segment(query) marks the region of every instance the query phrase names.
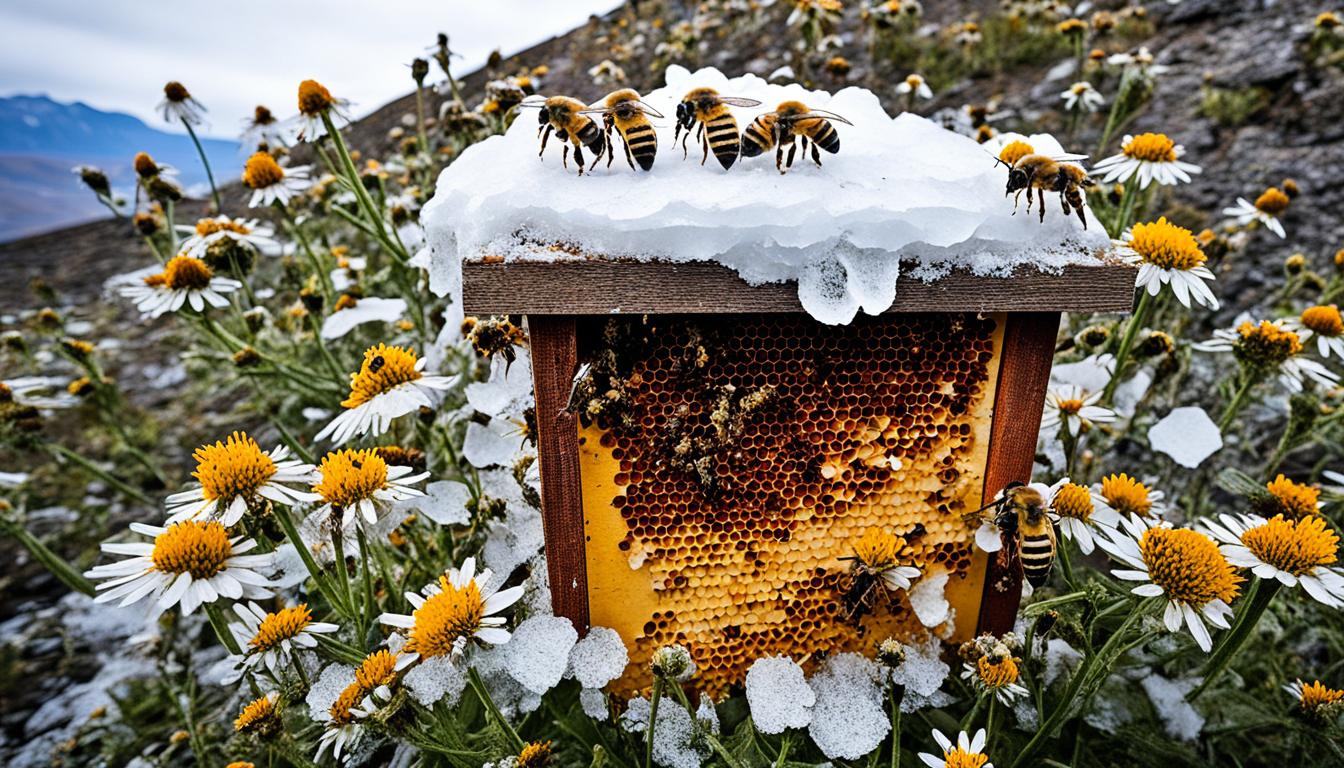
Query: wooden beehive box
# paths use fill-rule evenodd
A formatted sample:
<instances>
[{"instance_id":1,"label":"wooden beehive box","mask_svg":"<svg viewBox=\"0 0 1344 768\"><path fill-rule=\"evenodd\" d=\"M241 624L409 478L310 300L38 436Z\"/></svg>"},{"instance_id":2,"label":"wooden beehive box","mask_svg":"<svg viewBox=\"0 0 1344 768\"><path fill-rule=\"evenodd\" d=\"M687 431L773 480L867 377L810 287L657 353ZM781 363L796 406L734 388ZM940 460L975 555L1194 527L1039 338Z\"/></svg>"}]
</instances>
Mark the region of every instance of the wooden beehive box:
<instances>
[{"instance_id":1,"label":"wooden beehive box","mask_svg":"<svg viewBox=\"0 0 1344 768\"><path fill-rule=\"evenodd\" d=\"M640 668L654 649L671 641L686 644L696 656L700 687L715 696L741 679L753 659L769 655L802 656L839 649L868 651L886 637L908 635L921 629L904 597L857 621L848 621L840 604L853 540L872 526L912 539L928 577L947 572L946 596L955 612L945 640L1010 630L1020 597L1019 574L974 550L974 525L961 519L1009 482L1029 479L1061 312L1129 312L1134 269L1105 258L1052 275L1021 267L1012 278L991 278L955 271L932 284L901 278L891 310L844 326L824 326L804 313L792 284L749 286L731 270L713 263L623 262L578 258L559 262L468 262L463 265L464 309L468 315L525 314L531 341L546 543L554 610L579 626L605 625L620 631ZM576 393L575 376L586 362L590 375Z\"/></svg>"}]
</instances>

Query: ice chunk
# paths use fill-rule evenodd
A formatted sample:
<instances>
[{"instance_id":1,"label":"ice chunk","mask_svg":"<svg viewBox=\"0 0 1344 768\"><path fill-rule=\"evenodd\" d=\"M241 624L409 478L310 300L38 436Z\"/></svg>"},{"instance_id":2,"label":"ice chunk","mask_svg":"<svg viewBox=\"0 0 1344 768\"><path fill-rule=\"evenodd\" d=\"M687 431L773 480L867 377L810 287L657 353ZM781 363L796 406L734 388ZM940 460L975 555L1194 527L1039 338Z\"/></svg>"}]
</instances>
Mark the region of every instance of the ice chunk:
<instances>
[{"instance_id":1,"label":"ice chunk","mask_svg":"<svg viewBox=\"0 0 1344 768\"><path fill-rule=\"evenodd\" d=\"M305 699L308 706L310 719L320 722L325 721L328 710L347 686L355 681L355 669L341 664L329 664L313 683Z\"/></svg>"},{"instance_id":2,"label":"ice chunk","mask_svg":"<svg viewBox=\"0 0 1344 768\"><path fill-rule=\"evenodd\" d=\"M782 657L768 657L756 660L748 670L745 682L746 694L753 722L759 731L768 734L778 734L789 728L802 728L807 726L811 719L811 709L816 700L816 695L805 680L801 667L790 658Z\"/></svg>"},{"instance_id":3,"label":"ice chunk","mask_svg":"<svg viewBox=\"0 0 1344 768\"><path fill-rule=\"evenodd\" d=\"M504 416L521 415L532 403L532 378L529 353L525 347L514 347L515 358L512 363L499 355L492 357L490 375L486 382L477 382L467 385L465 392L468 403L479 412L491 416Z\"/></svg>"},{"instance_id":4,"label":"ice chunk","mask_svg":"<svg viewBox=\"0 0 1344 768\"><path fill-rule=\"evenodd\" d=\"M1046 643L1044 681L1046 686L1050 685L1066 671L1075 667L1082 658L1082 654L1061 638L1052 638Z\"/></svg>"},{"instance_id":5,"label":"ice chunk","mask_svg":"<svg viewBox=\"0 0 1344 768\"><path fill-rule=\"evenodd\" d=\"M783 176L776 171L774 153L739 160L728 172L681 158L670 131L660 132L661 149L651 173L632 171L623 164L601 165L581 178L549 152L538 163L535 122L516 120L507 132L471 146L440 174L434 198L421 210L430 249L430 288L459 304L462 260L490 255L513 259L572 259L567 250L550 248L554 243L576 244L590 254L619 258L718 262L736 271L750 283L797 281L800 298L808 310L826 322L848 322L859 309L876 314L891 305L901 260L914 264L913 279L935 279L955 267L983 275L1008 275L1021 268L1057 271L1069 263L1093 261L1110 244L1101 225L1088 212L1089 230L1050 199L1044 224L1034 215L1013 215L1013 202L1002 195L1006 174L981 145L909 112L890 118L872 92L851 86L834 93L772 83L751 74L730 78L712 67L692 73L676 65L665 71L666 85L643 95L643 101L670 116L686 92L699 85L763 102L761 108L736 111L741 125L789 98L845 116L853 125L835 123L844 147L818 167L804 156ZM1059 146L1047 136L1032 136L1043 152Z\"/></svg>"},{"instance_id":6,"label":"ice chunk","mask_svg":"<svg viewBox=\"0 0 1344 768\"><path fill-rule=\"evenodd\" d=\"M1223 442L1219 428L1201 407L1177 407L1148 430L1148 439L1152 448L1171 457L1178 464L1187 468L1196 468L1208 457L1222 448Z\"/></svg>"},{"instance_id":7,"label":"ice chunk","mask_svg":"<svg viewBox=\"0 0 1344 768\"><path fill-rule=\"evenodd\" d=\"M1202 680L1198 678L1174 681L1154 673L1143 678L1140 682L1163 722L1168 736L1184 741L1193 741L1199 737L1206 719L1196 711L1193 706L1185 701L1185 696Z\"/></svg>"},{"instance_id":8,"label":"ice chunk","mask_svg":"<svg viewBox=\"0 0 1344 768\"><path fill-rule=\"evenodd\" d=\"M463 525L469 522L470 516L466 506L471 496L470 489L463 483L456 481L436 481L425 486L425 495L410 498L396 503L396 509L399 513L418 512L439 525Z\"/></svg>"},{"instance_id":9,"label":"ice chunk","mask_svg":"<svg viewBox=\"0 0 1344 768\"><path fill-rule=\"evenodd\" d=\"M922 642L905 646L905 661L891 673L892 683L906 687L906 692L900 708L904 712L912 712L929 704L949 674L950 666L941 660L942 645L936 637L929 635Z\"/></svg>"},{"instance_id":10,"label":"ice chunk","mask_svg":"<svg viewBox=\"0 0 1344 768\"><path fill-rule=\"evenodd\" d=\"M430 707L441 700L447 707L455 707L467 683L465 667L460 660L455 660L450 656L437 656L423 660L408 671L403 678L403 683L414 699L423 706Z\"/></svg>"},{"instance_id":11,"label":"ice chunk","mask_svg":"<svg viewBox=\"0 0 1344 768\"><path fill-rule=\"evenodd\" d=\"M826 757L834 759L857 760L877 748L890 731L890 722L883 705L882 672L877 664L855 653L844 653L828 658L809 681L816 697L808 733Z\"/></svg>"},{"instance_id":12,"label":"ice chunk","mask_svg":"<svg viewBox=\"0 0 1344 768\"><path fill-rule=\"evenodd\" d=\"M508 674L529 691L538 695L543 694L559 683L567 669L570 652L579 637L572 623L568 618L551 616L534 616L525 620L515 629L509 642L503 646L503 665Z\"/></svg>"},{"instance_id":13,"label":"ice chunk","mask_svg":"<svg viewBox=\"0 0 1344 768\"><path fill-rule=\"evenodd\" d=\"M947 621L951 610L950 605L945 596L945 590L950 574L944 569L929 569L908 591L909 602L919 621L927 628L935 628Z\"/></svg>"},{"instance_id":14,"label":"ice chunk","mask_svg":"<svg viewBox=\"0 0 1344 768\"><path fill-rule=\"evenodd\" d=\"M474 467L483 468L495 465L510 465L522 449L523 437L519 427L506 419L496 417L491 419L487 426L474 422L468 424L462 450L463 455Z\"/></svg>"},{"instance_id":15,"label":"ice chunk","mask_svg":"<svg viewBox=\"0 0 1344 768\"><path fill-rule=\"evenodd\" d=\"M613 629L605 627L592 627L584 638L576 643L570 653L568 675L576 678L584 688L600 689L623 673L629 662L627 649L619 634Z\"/></svg>"}]
</instances>

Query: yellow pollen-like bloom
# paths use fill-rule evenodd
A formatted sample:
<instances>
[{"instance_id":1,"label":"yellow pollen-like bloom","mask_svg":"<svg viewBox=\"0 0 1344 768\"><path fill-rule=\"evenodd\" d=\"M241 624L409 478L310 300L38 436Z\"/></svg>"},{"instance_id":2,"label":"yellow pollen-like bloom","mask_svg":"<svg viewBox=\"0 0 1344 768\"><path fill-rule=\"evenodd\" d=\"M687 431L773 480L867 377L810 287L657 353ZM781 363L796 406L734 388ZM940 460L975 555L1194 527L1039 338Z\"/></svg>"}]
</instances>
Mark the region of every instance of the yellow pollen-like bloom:
<instances>
[{"instance_id":1,"label":"yellow pollen-like bloom","mask_svg":"<svg viewBox=\"0 0 1344 768\"><path fill-rule=\"evenodd\" d=\"M1296 333L1272 322L1262 321L1257 325L1247 320L1237 327L1239 338L1233 351L1239 360L1255 366L1276 366L1301 352L1303 348L1300 338Z\"/></svg>"},{"instance_id":2,"label":"yellow pollen-like bloom","mask_svg":"<svg viewBox=\"0 0 1344 768\"><path fill-rule=\"evenodd\" d=\"M90 393L93 389L93 383L91 379L85 375L69 382L66 388L68 393L78 397L82 397Z\"/></svg>"},{"instance_id":3,"label":"yellow pollen-like bloom","mask_svg":"<svg viewBox=\"0 0 1344 768\"><path fill-rule=\"evenodd\" d=\"M1004 146L999 154L999 159L1009 165L1015 164L1018 160L1027 155L1034 153L1034 148L1029 144L1019 140L1015 140Z\"/></svg>"},{"instance_id":4,"label":"yellow pollen-like bloom","mask_svg":"<svg viewBox=\"0 0 1344 768\"><path fill-rule=\"evenodd\" d=\"M247 761L235 761L227 764L225 768L255 768L255 764Z\"/></svg>"},{"instance_id":5,"label":"yellow pollen-like bloom","mask_svg":"<svg viewBox=\"0 0 1344 768\"><path fill-rule=\"evenodd\" d=\"M1131 158L1148 162L1174 162L1178 159L1175 150L1175 142L1164 134L1152 133L1145 133L1133 137L1121 147L1123 154Z\"/></svg>"},{"instance_id":6,"label":"yellow pollen-like bloom","mask_svg":"<svg viewBox=\"0 0 1344 768\"><path fill-rule=\"evenodd\" d=\"M1081 398L1072 398L1070 399L1062 399L1055 402L1061 413L1070 414L1077 414L1082 408L1084 404Z\"/></svg>"},{"instance_id":7,"label":"yellow pollen-like bloom","mask_svg":"<svg viewBox=\"0 0 1344 768\"><path fill-rule=\"evenodd\" d=\"M271 730L280 725L277 712L273 702L269 697L263 696L248 703L244 707L234 723L235 731L241 733L263 733Z\"/></svg>"},{"instance_id":8,"label":"yellow pollen-like bloom","mask_svg":"<svg viewBox=\"0 0 1344 768\"><path fill-rule=\"evenodd\" d=\"M254 190L267 188L283 181L285 174L283 169L269 153L259 151L250 156L245 164L242 179L245 185Z\"/></svg>"},{"instance_id":9,"label":"yellow pollen-like bloom","mask_svg":"<svg viewBox=\"0 0 1344 768\"><path fill-rule=\"evenodd\" d=\"M978 678L987 688L998 689L1016 683L1019 677L1019 668L1015 659L1007 654L995 660L988 655L979 657L976 665Z\"/></svg>"},{"instance_id":10,"label":"yellow pollen-like bloom","mask_svg":"<svg viewBox=\"0 0 1344 768\"><path fill-rule=\"evenodd\" d=\"M396 676L396 656L385 649L370 654L365 658L355 673L355 680L344 689L328 710L333 722L339 724L351 723L354 718L351 710L380 686L391 684Z\"/></svg>"},{"instance_id":11,"label":"yellow pollen-like bloom","mask_svg":"<svg viewBox=\"0 0 1344 768\"><path fill-rule=\"evenodd\" d=\"M1342 22L1340 16L1332 11L1326 11L1319 14L1316 18L1314 23L1317 28L1330 30L1340 27Z\"/></svg>"},{"instance_id":12,"label":"yellow pollen-like bloom","mask_svg":"<svg viewBox=\"0 0 1344 768\"><path fill-rule=\"evenodd\" d=\"M219 232L226 231L244 235L250 234L251 229L242 223L234 220L225 220L210 218L198 219L195 228L196 235L205 236Z\"/></svg>"},{"instance_id":13,"label":"yellow pollen-like bloom","mask_svg":"<svg viewBox=\"0 0 1344 768\"><path fill-rule=\"evenodd\" d=\"M980 768L988 762L988 756L979 752L967 752L956 746L953 750L944 752L944 760L945 768Z\"/></svg>"},{"instance_id":14,"label":"yellow pollen-like bloom","mask_svg":"<svg viewBox=\"0 0 1344 768\"><path fill-rule=\"evenodd\" d=\"M440 591L428 597L422 606L413 612L414 626L410 629L406 649L427 658L451 654L458 639L468 638L480 628L484 613L483 598L474 579L460 589L453 585L447 576L439 576Z\"/></svg>"},{"instance_id":15,"label":"yellow pollen-like bloom","mask_svg":"<svg viewBox=\"0 0 1344 768\"><path fill-rule=\"evenodd\" d=\"M207 500L231 500L239 496L249 498L276 473L275 463L250 436L242 432L234 432L225 440L199 447L193 454L198 466L192 476L202 485L202 496Z\"/></svg>"},{"instance_id":16,"label":"yellow pollen-like bloom","mask_svg":"<svg viewBox=\"0 0 1344 768\"><path fill-rule=\"evenodd\" d=\"M1055 493L1051 503L1052 510L1062 518L1071 518L1088 521L1094 509L1094 503L1088 487L1072 483L1067 483Z\"/></svg>"},{"instance_id":17,"label":"yellow pollen-like bloom","mask_svg":"<svg viewBox=\"0 0 1344 768\"><path fill-rule=\"evenodd\" d=\"M301 82L298 88L298 108L302 114L312 117L318 116L335 105L335 100L327 88L314 80L309 79Z\"/></svg>"},{"instance_id":18,"label":"yellow pollen-like bloom","mask_svg":"<svg viewBox=\"0 0 1344 768\"><path fill-rule=\"evenodd\" d=\"M1277 217L1285 211L1291 202L1291 198L1277 187L1268 187L1256 200L1254 204L1257 209L1266 214Z\"/></svg>"},{"instance_id":19,"label":"yellow pollen-like bloom","mask_svg":"<svg viewBox=\"0 0 1344 768\"><path fill-rule=\"evenodd\" d=\"M551 763L551 742L548 740L543 742L533 742L526 744L518 755L516 764L517 768L544 768Z\"/></svg>"},{"instance_id":20,"label":"yellow pollen-like bloom","mask_svg":"<svg viewBox=\"0 0 1344 768\"><path fill-rule=\"evenodd\" d=\"M1303 326L1322 336L1333 337L1344 335L1344 319L1337 305L1316 305L1305 310L1300 317Z\"/></svg>"},{"instance_id":21,"label":"yellow pollen-like bloom","mask_svg":"<svg viewBox=\"0 0 1344 768\"><path fill-rule=\"evenodd\" d=\"M1337 561L1338 536L1326 526L1325 520L1321 516L1314 515L1294 521L1280 515L1246 531L1241 538L1242 542L1258 559L1282 571L1299 577L1319 566L1328 565Z\"/></svg>"},{"instance_id":22,"label":"yellow pollen-like bloom","mask_svg":"<svg viewBox=\"0 0 1344 768\"><path fill-rule=\"evenodd\" d=\"M351 376L351 395L341 403L345 408L354 408L401 384L419 379L422 375L415 367L417 360L417 354L409 347L404 348L380 344L366 350L360 370Z\"/></svg>"},{"instance_id":23,"label":"yellow pollen-like bloom","mask_svg":"<svg viewBox=\"0 0 1344 768\"><path fill-rule=\"evenodd\" d=\"M135 155L133 163L134 168L138 176L142 178L148 178L157 175L159 169L156 163L148 153L140 152Z\"/></svg>"},{"instance_id":24,"label":"yellow pollen-like bloom","mask_svg":"<svg viewBox=\"0 0 1344 768\"><path fill-rule=\"evenodd\" d=\"M1273 508L1271 512L1295 520L1314 516L1318 513L1319 489L1312 486L1295 482L1281 474L1265 485L1270 497L1270 503Z\"/></svg>"},{"instance_id":25,"label":"yellow pollen-like bloom","mask_svg":"<svg viewBox=\"0 0 1344 768\"><path fill-rule=\"evenodd\" d=\"M1106 476L1101 483L1101 495L1112 508L1123 515L1137 514L1142 517L1147 517L1151 514L1152 502L1149 496L1149 489L1138 481L1123 474Z\"/></svg>"},{"instance_id":26,"label":"yellow pollen-like bloom","mask_svg":"<svg viewBox=\"0 0 1344 768\"><path fill-rule=\"evenodd\" d=\"M184 255L178 255L168 261L162 274L167 287L174 290L203 290L209 287L210 281L213 277L213 270L200 259Z\"/></svg>"},{"instance_id":27,"label":"yellow pollen-like bloom","mask_svg":"<svg viewBox=\"0 0 1344 768\"><path fill-rule=\"evenodd\" d=\"M151 559L156 570L164 573L177 574L189 573L194 579L209 579L224 570L226 561L232 556L232 547L226 529L218 522L185 521L168 526L165 532L155 538Z\"/></svg>"},{"instance_id":28,"label":"yellow pollen-like bloom","mask_svg":"<svg viewBox=\"0 0 1344 768\"><path fill-rule=\"evenodd\" d=\"M349 294L343 293L337 300L333 306L333 312L337 312L357 306L358 302L357 298Z\"/></svg>"},{"instance_id":29,"label":"yellow pollen-like bloom","mask_svg":"<svg viewBox=\"0 0 1344 768\"><path fill-rule=\"evenodd\" d=\"M1071 18L1059 23L1056 28L1059 33L1066 35L1082 35L1087 29L1089 25L1080 19Z\"/></svg>"},{"instance_id":30,"label":"yellow pollen-like bloom","mask_svg":"<svg viewBox=\"0 0 1344 768\"><path fill-rule=\"evenodd\" d=\"M1323 706L1344 700L1344 690L1332 689L1324 685L1319 680L1311 683L1302 685L1299 706L1304 710L1311 711Z\"/></svg>"},{"instance_id":31,"label":"yellow pollen-like bloom","mask_svg":"<svg viewBox=\"0 0 1344 768\"><path fill-rule=\"evenodd\" d=\"M912 74L906 77L905 83L913 89L918 89L924 82L924 78L917 74Z\"/></svg>"},{"instance_id":32,"label":"yellow pollen-like bloom","mask_svg":"<svg viewBox=\"0 0 1344 768\"><path fill-rule=\"evenodd\" d=\"M340 451L326 454L320 465L321 480L312 487L326 502L334 506L343 508L371 498L374 492L387 486L387 464L375 451L345 449Z\"/></svg>"},{"instance_id":33,"label":"yellow pollen-like bloom","mask_svg":"<svg viewBox=\"0 0 1344 768\"><path fill-rule=\"evenodd\" d=\"M298 636L311 622L311 613L306 604L300 604L268 613L261 622L256 633L248 642L250 648L260 651L265 651L277 647L284 641Z\"/></svg>"},{"instance_id":34,"label":"yellow pollen-like bloom","mask_svg":"<svg viewBox=\"0 0 1344 768\"><path fill-rule=\"evenodd\" d=\"M899 564L899 558L906 545L903 538L874 527L869 529L853 543L854 556L861 564L874 571L884 571Z\"/></svg>"},{"instance_id":35,"label":"yellow pollen-like bloom","mask_svg":"<svg viewBox=\"0 0 1344 768\"><path fill-rule=\"evenodd\" d=\"M1217 599L1230 603L1240 592L1239 584L1243 581L1212 539L1201 533L1188 529L1152 528L1145 531L1139 542L1140 553L1153 583L1162 587L1169 598L1198 607Z\"/></svg>"},{"instance_id":36,"label":"yellow pollen-like bloom","mask_svg":"<svg viewBox=\"0 0 1344 768\"><path fill-rule=\"evenodd\" d=\"M178 103L183 102L190 98L190 94L187 88L181 83L177 81L171 81L164 85L163 90L165 97L168 101Z\"/></svg>"},{"instance_id":37,"label":"yellow pollen-like bloom","mask_svg":"<svg viewBox=\"0 0 1344 768\"><path fill-rule=\"evenodd\" d=\"M77 357L89 357L94 351L94 346L89 342L84 340L67 337L61 340L62 347L70 354Z\"/></svg>"},{"instance_id":38,"label":"yellow pollen-like bloom","mask_svg":"<svg viewBox=\"0 0 1344 768\"><path fill-rule=\"evenodd\" d=\"M1162 269L1189 270L1204 264L1207 258L1190 230L1170 223L1164 216L1155 222L1135 224L1131 230L1131 238L1128 244L1142 259Z\"/></svg>"},{"instance_id":39,"label":"yellow pollen-like bloom","mask_svg":"<svg viewBox=\"0 0 1344 768\"><path fill-rule=\"evenodd\" d=\"M354 717L351 711L369 694L356 682L348 685L342 691L330 707L329 712L332 722L339 724L344 724L352 722Z\"/></svg>"}]
</instances>

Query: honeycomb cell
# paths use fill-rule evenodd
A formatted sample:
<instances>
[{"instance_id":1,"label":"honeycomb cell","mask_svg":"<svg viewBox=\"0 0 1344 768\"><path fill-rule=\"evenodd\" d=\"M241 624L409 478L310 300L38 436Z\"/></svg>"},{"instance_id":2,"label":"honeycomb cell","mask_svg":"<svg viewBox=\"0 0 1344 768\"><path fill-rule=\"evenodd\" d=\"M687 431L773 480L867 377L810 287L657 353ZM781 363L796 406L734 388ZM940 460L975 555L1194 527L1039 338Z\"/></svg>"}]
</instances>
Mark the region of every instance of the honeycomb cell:
<instances>
[{"instance_id":1,"label":"honeycomb cell","mask_svg":"<svg viewBox=\"0 0 1344 768\"><path fill-rule=\"evenodd\" d=\"M685 644L697 660L697 687L715 697L740 683L754 659L778 653L800 659L846 650L868 652L887 635L906 636L920 629L902 593L881 594L869 614L854 620L845 609L852 541L874 526L908 537L917 566L945 568L955 574L948 592L963 595L957 635L973 632L980 587L970 525L961 516L980 503L1003 318L971 315L890 315L827 328L803 316L609 319L580 336L594 346L580 349L585 359L615 361L604 373L621 392L596 417L580 424L590 621L618 629L631 649L631 668L616 688L626 693L647 685L647 661L654 648L670 643Z\"/></svg>"}]
</instances>

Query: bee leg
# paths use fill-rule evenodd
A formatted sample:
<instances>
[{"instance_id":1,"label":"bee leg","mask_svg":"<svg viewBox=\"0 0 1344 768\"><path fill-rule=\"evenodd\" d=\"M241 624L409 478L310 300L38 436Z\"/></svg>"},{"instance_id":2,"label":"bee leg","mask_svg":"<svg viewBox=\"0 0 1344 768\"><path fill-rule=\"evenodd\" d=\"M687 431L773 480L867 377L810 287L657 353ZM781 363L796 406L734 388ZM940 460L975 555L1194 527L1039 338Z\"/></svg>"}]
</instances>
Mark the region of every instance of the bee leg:
<instances>
[{"instance_id":1,"label":"bee leg","mask_svg":"<svg viewBox=\"0 0 1344 768\"><path fill-rule=\"evenodd\" d=\"M1018 209L1020 201L1021 191L1020 189L1016 191L1013 197L1014 201L1014 207L1012 215L1015 215ZM1029 197L1029 205L1030 203L1030 195Z\"/></svg>"},{"instance_id":2,"label":"bee leg","mask_svg":"<svg viewBox=\"0 0 1344 768\"><path fill-rule=\"evenodd\" d=\"M584 170L585 160L582 151L581 145L577 144L574 147L574 155L578 171L578 175L581 176L584 174Z\"/></svg>"},{"instance_id":3,"label":"bee leg","mask_svg":"<svg viewBox=\"0 0 1344 768\"><path fill-rule=\"evenodd\" d=\"M547 145L548 140L552 132L552 127L548 124L543 129L539 129L539 133L541 134L541 143L540 150L538 154L539 158L543 156Z\"/></svg>"},{"instance_id":4,"label":"bee leg","mask_svg":"<svg viewBox=\"0 0 1344 768\"><path fill-rule=\"evenodd\" d=\"M570 150L570 146L567 142L565 145L564 143L564 148L562 156L562 162L563 166L567 171L568 165L568 159Z\"/></svg>"},{"instance_id":5,"label":"bee leg","mask_svg":"<svg viewBox=\"0 0 1344 768\"><path fill-rule=\"evenodd\" d=\"M1088 223L1084 211L1084 207L1082 204L1074 206L1074 209L1083 226L1085 231L1088 229Z\"/></svg>"},{"instance_id":6,"label":"bee leg","mask_svg":"<svg viewBox=\"0 0 1344 768\"><path fill-rule=\"evenodd\" d=\"M609 113L604 117L605 131L605 138L607 150L607 166L609 169L614 158L614 147L612 135L613 125L613 121Z\"/></svg>"},{"instance_id":7,"label":"bee leg","mask_svg":"<svg viewBox=\"0 0 1344 768\"><path fill-rule=\"evenodd\" d=\"M815 141L811 143L810 148L813 160L818 167L821 167L822 163L820 153Z\"/></svg>"},{"instance_id":8,"label":"bee leg","mask_svg":"<svg viewBox=\"0 0 1344 768\"><path fill-rule=\"evenodd\" d=\"M786 162L786 167L791 168L795 158L795 154L798 147L797 142L791 142Z\"/></svg>"},{"instance_id":9,"label":"bee leg","mask_svg":"<svg viewBox=\"0 0 1344 768\"><path fill-rule=\"evenodd\" d=\"M1043 224L1045 216L1045 208L1044 189L1037 189L1038 196L1039 220Z\"/></svg>"},{"instance_id":10,"label":"bee leg","mask_svg":"<svg viewBox=\"0 0 1344 768\"><path fill-rule=\"evenodd\" d=\"M631 170L636 170L631 151L627 142L626 143L623 136L622 138L622 142L626 158Z\"/></svg>"},{"instance_id":11,"label":"bee leg","mask_svg":"<svg viewBox=\"0 0 1344 768\"><path fill-rule=\"evenodd\" d=\"M777 170L782 174L786 173L783 165L783 145L776 143L776 164Z\"/></svg>"},{"instance_id":12,"label":"bee leg","mask_svg":"<svg viewBox=\"0 0 1344 768\"><path fill-rule=\"evenodd\" d=\"M710 148L707 136L702 132L701 138L703 149L703 153L701 165L704 166L709 154Z\"/></svg>"}]
</instances>

